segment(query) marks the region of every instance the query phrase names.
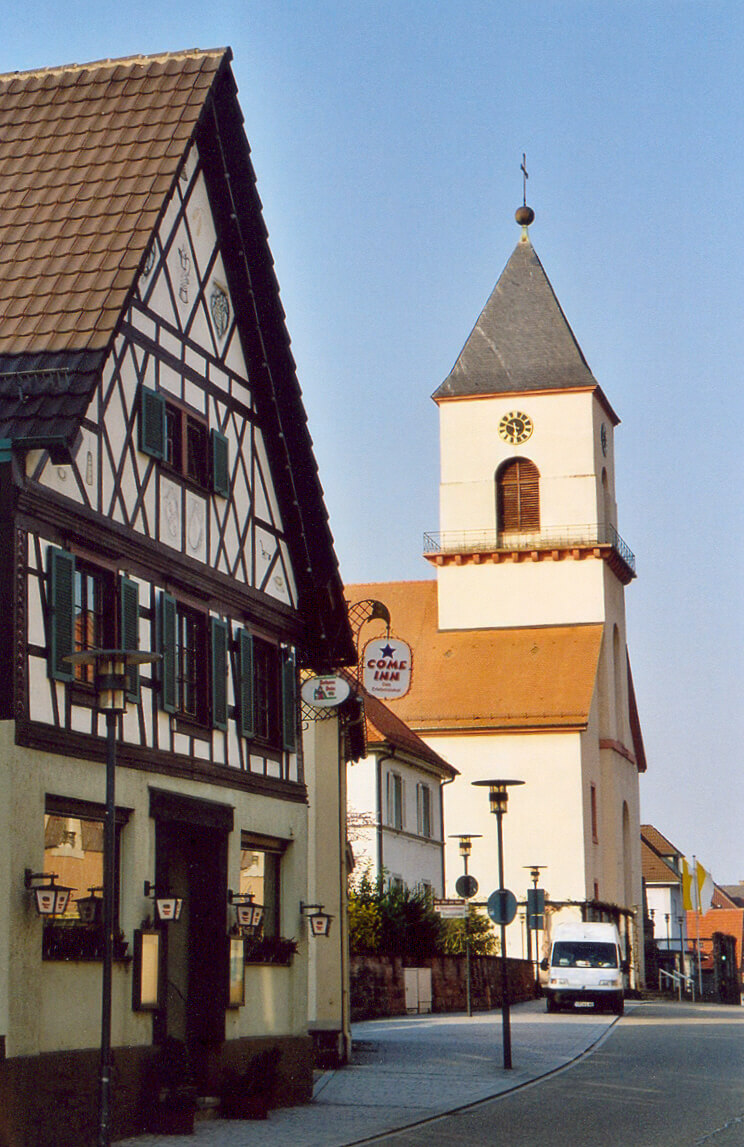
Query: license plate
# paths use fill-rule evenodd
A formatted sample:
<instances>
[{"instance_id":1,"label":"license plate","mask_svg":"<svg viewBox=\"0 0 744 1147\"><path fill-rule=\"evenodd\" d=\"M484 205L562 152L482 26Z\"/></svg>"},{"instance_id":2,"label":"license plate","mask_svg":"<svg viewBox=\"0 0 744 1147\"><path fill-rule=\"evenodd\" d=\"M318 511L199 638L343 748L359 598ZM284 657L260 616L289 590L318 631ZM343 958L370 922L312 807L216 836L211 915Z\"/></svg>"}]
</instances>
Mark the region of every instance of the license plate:
<instances>
[{"instance_id":1,"label":"license plate","mask_svg":"<svg viewBox=\"0 0 744 1147\"><path fill-rule=\"evenodd\" d=\"M575 1006L578 1008L593 1008L595 1004L591 1001L576 1001Z\"/></svg>"}]
</instances>

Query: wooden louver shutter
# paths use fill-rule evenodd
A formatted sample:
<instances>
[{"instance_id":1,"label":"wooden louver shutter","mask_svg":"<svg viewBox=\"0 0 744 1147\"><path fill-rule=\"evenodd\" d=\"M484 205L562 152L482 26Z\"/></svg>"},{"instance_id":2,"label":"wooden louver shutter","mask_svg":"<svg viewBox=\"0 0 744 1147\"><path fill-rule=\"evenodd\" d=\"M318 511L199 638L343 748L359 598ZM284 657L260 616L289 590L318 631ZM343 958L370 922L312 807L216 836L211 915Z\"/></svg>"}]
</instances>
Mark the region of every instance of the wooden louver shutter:
<instances>
[{"instance_id":1,"label":"wooden louver shutter","mask_svg":"<svg viewBox=\"0 0 744 1147\"><path fill-rule=\"evenodd\" d=\"M142 386L140 393L139 441L139 449L144 453L161 460L165 458L166 442L165 399L161 394L147 387Z\"/></svg>"},{"instance_id":2,"label":"wooden louver shutter","mask_svg":"<svg viewBox=\"0 0 744 1147\"><path fill-rule=\"evenodd\" d=\"M121 648L127 651L136 651L139 647L139 588L136 582L122 575L120 582L120 620ZM128 670L128 678L127 699L132 702L137 703L140 697L139 676L138 666L131 666Z\"/></svg>"},{"instance_id":3,"label":"wooden louver shutter","mask_svg":"<svg viewBox=\"0 0 744 1147\"><path fill-rule=\"evenodd\" d=\"M212 722L214 727L223 731L227 729L228 707L227 690L228 686L227 667L227 660L229 631L227 622L214 617L210 619L211 642L211 676Z\"/></svg>"},{"instance_id":4,"label":"wooden louver shutter","mask_svg":"<svg viewBox=\"0 0 744 1147\"><path fill-rule=\"evenodd\" d=\"M161 667L161 707L165 712L175 713L177 704L176 651L176 601L170 594L162 591L159 601L159 643L162 656Z\"/></svg>"},{"instance_id":5,"label":"wooden louver shutter","mask_svg":"<svg viewBox=\"0 0 744 1147\"><path fill-rule=\"evenodd\" d=\"M540 530L539 483L539 473L535 464L526 459L514 459L504 465L498 474L498 529L503 532L527 532Z\"/></svg>"},{"instance_id":6,"label":"wooden louver shutter","mask_svg":"<svg viewBox=\"0 0 744 1147\"><path fill-rule=\"evenodd\" d=\"M230 490L228 441L226 437L216 430L211 429L211 469L212 491L224 497L228 497Z\"/></svg>"},{"instance_id":7,"label":"wooden louver shutter","mask_svg":"<svg viewBox=\"0 0 744 1147\"><path fill-rule=\"evenodd\" d=\"M62 681L70 681L74 679L74 669L71 663L65 660L66 656L73 653L75 648L74 633L75 567L75 559L71 553L55 547L50 547L48 554L48 606L49 624L48 628L49 646L48 673L51 678Z\"/></svg>"},{"instance_id":8,"label":"wooden louver shutter","mask_svg":"<svg viewBox=\"0 0 744 1147\"><path fill-rule=\"evenodd\" d=\"M295 752L297 739L296 732L297 713L296 702L296 675L294 650L287 648L282 648L281 671L282 723L282 738L284 751Z\"/></svg>"},{"instance_id":9,"label":"wooden louver shutter","mask_svg":"<svg viewBox=\"0 0 744 1147\"><path fill-rule=\"evenodd\" d=\"M253 737L255 729L254 698L253 637L246 629L240 629L238 637L239 683L237 703L238 728L241 735L245 737Z\"/></svg>"}]
</instances>

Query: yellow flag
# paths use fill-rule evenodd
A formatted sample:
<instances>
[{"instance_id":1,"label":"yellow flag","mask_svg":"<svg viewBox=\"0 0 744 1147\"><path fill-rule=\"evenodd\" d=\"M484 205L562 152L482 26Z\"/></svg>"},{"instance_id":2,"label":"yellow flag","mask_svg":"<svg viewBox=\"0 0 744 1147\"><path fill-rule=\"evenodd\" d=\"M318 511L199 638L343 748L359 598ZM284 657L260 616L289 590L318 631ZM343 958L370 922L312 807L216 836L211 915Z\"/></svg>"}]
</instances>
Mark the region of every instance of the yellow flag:
<instances>
[{"instance_id":1,"label":"yellow flag","mask_svg":"<svg viewBox=\"0 0 744 1147\"><path fill-rule=\"evenodd\" d=\"M683 910L692 911L696 910L697 905L694 902L694 891L693 887L694 879L694 875L692 867L688 862L686 858L682 858L682 882Z\"/></svg>"}]
</instances>

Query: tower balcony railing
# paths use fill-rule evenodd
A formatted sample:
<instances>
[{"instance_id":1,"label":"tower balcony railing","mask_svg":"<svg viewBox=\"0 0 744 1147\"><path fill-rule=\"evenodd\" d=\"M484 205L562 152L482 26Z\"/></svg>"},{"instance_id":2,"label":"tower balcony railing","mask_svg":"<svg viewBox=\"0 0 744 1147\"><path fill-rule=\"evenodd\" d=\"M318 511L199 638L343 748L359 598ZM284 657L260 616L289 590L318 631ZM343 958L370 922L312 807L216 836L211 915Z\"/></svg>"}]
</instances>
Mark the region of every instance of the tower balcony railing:
<instances>
[{"instance_id":1,"label":"tower balcony railing","mask_svg":"<svg viewBox=\"0 0 744 1147\"><path fill-rule=\"evenodd\" d=\"M552 527L532 532L456 531L424 534L424 554L429 557L457 554L494 553L599 547L609 547L622 561L634 577L636 570L636 559L629 547L610 523Z\"/></svg>"}]
</instances>

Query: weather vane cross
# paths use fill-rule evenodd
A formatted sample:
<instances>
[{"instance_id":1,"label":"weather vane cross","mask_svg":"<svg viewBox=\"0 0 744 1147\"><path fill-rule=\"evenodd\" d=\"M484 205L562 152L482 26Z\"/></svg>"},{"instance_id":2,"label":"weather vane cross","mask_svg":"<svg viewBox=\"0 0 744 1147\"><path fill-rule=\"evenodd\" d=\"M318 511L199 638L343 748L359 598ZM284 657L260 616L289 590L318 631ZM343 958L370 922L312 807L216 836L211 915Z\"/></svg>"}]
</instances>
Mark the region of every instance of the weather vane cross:
<instances>
[{"instance_id":1,"label":"weather vane cross","mask_svg":"<svg viewBox=\"0 0 744 1147\"><path fill-rule=\"evenodd\" d=\"M529 176L526 166L526 155L524 152L520 169L523 174L523 205L526 206L526 187Z\"/></svg>"}]
</instances>

